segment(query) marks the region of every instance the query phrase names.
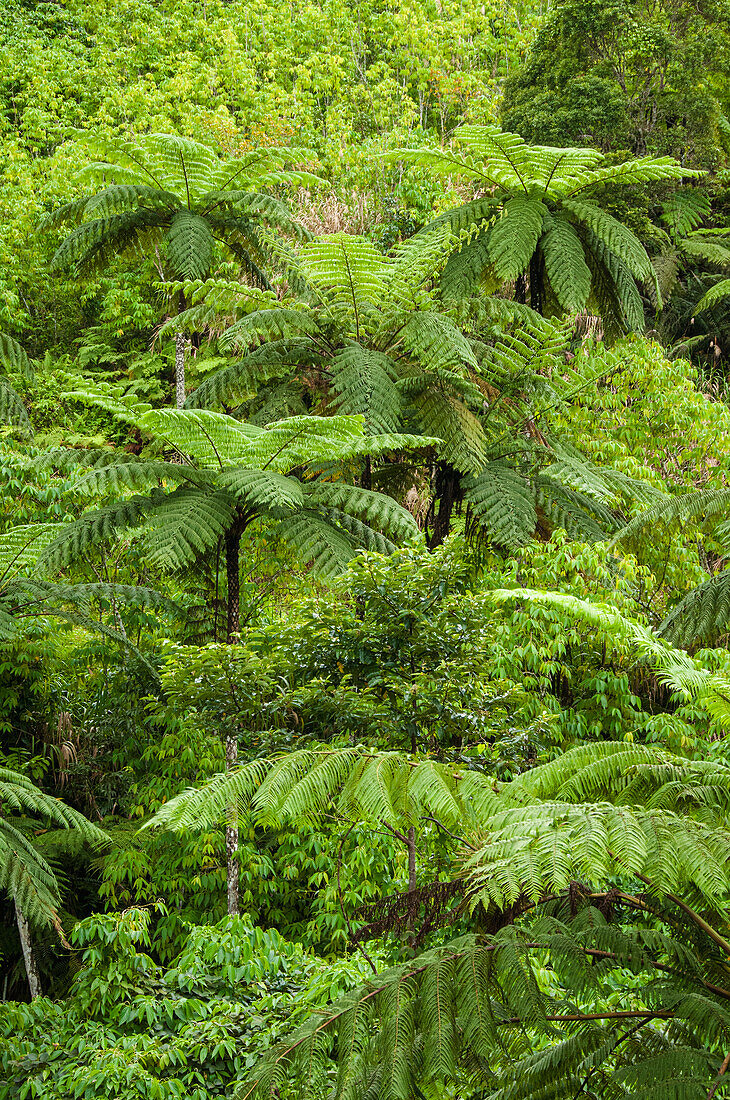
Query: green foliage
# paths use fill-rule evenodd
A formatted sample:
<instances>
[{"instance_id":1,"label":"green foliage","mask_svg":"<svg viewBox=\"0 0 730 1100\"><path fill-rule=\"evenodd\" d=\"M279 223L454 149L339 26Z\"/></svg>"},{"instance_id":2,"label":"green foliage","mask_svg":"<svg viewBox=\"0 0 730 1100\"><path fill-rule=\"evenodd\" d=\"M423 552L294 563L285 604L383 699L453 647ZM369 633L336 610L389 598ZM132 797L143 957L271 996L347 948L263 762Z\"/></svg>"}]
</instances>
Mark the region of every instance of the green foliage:
<instances>
[{"instance_id":1,"label":"green foliage","mask_svg":"<svg viewBox=\"0 0 730 1100\"><path fill-rule=\"evenodd\" d=\"M0 15L0 212L0 365L0 825L5 829L0 928L0 1098L216 1099L225 1096L469 1097L711 1100L727 1089L728 713L730 665L724 643L728 415L725 400L728 140L724 1L695 9L610 0L562 0L548 12L451 1L290 8L279 0L38 5L12 0ZM649 325L670 348L621 334ZM513 132L494 125L502 101Z\"/></svg>"},{"instance_id":2,"label":"green foliage","mask_svg":"<svg viewBox=\"0 0 730 1100\"><path fill-rule=\"evenodd\" d=\"M78 924L72 937L82 965L75 977L65 1011L45 997L28 1004L3 1005L2 1096L72 1097L82 1090L94 1089L122 1096L169 1098L188 1096L201 1100L226 1096L235 1081L291 1020L301 1018L328 998L346 990L362 978L362 968L354 963L326 964L276 932L255 927L247 917L230 918L206 927L188 927L184 945L171 966L162 968L153 961L155 927L149 909L131 908L123 914L97 915Z\"/></svg>"},{"instance_id":3,"label":"green foliage","mask_svg":"<svg viewBox=\"0 0 730 1100\"><path fill-rule=\"evenodd\" d=\"M728 103L724 86L727 58L723 45L728 12L722 2L694 8L690 5L648 4L640 0L603 0L595 5L581 0L562 0L550 12L532 43L524 67L511 75L505 86L504 122L528 140L562 145L588 141L606 151L628 149L639 155L649 152L675 155L683 161L710 167L723 157L727 143L723 122Z\"/></svg>"}]
</instances>

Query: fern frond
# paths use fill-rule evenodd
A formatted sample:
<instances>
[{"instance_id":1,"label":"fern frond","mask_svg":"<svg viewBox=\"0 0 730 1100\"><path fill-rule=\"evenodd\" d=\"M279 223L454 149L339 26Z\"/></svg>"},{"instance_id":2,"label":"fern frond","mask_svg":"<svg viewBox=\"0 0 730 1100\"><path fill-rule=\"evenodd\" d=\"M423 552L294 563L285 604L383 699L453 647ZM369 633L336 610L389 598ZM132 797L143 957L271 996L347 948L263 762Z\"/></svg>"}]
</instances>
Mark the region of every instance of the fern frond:
<instances>
[{"instance_id":1,"label":"fern frond","mask_svg":"<svg viewBox=\"0 0 730 1100\"><path fill-rule=\"evenodd\" d=\"M705 235L694 234L682 240L682 250L685 256L691 260L722 269L730 267L730 248Z\"/></svg>"},{"instance_id":2,"label":"fern frond","mask_svg":"<svg viewBox=\"0 0 730 1100\"><path fill-rule=\"evenodd\" d=\"M147 555L152 563L164 569L178 570L190 564L215 547L231 526L235 508L235 502L231 494L225 490L204 492L198 489L182 487L171 493L152 496L154 507L147 525Z\"/></svg>"},{"instance_id":3,"label":"fern frond","mask_svg":"<svg viewBox=\"0 0 730 1100\"><path fill-rule=\"evenodd\" d=\"M233 469L224 471L218 479L218 483L228 492L246 509L270 511L296 509L304 504L304 489L297 480L271 470Z\"/></svg>"},{"instance_id":4,"label":"fern frond","mask_svg":"<svg viewBox=\"0 0 730 1100\"><path fill-rule=\"evenodd\" d=\"M441 440L440 451L442 458L461 472L476 475L484 466L487 458L486 439L481 421L457 396L443 389L437 377L422 376L415 379L419 390L411 396L414 413L425 435Z\"/></svg>"},{"instance_id":5,"label":"fern frond","mask_svg":"<svg viewBox=\"0 0 730 1100\"><path fill-rule=\"evenodd\" d=\"M127 490L143 491L170 482L174 484L185 482L201 485L205 483L205 475L201 476L188 465L157 460L127 457L121 458L114 454L104 465L97 466L75 482L74 487L79 493L91 495L122 494Z\"/></svg>"},{"instance_id":6,"label":"fern frond","mask_svg":"<svg viewBox=\"0 0 730 1100\"><path fill-rule=\"evenodd\" d=\"M480 473L465 480L463 487L465 501L469 506L477 522L489 540L512 549L527 543L534 534L537 520L534 489L524 477L503 461L492 461Z\"/></svg>"},{"instance_id":7,"label":"fern frond","mask_svg":"<svg viewBox=\"0 0 730 1100\"><path fill-rule=\"evenodd\" d=\"M730 507L730 490L698 490L678 496L664 497L646 511L640 513L618 533L614 541L623 541L632 537L648 525L652 526L660 522L665 523L697 521L706 518L725 515Z\"/></svg>"},{"instance_id":8,"label":"fern frond","mask_svg":"<svg viewBox=\"0 0 730 1100\"><path fill-rule=\"evenodd\" d=\"M575 489L541 472L536 478L537 502L554 530L561 528L572 538L589 543L604 541L617 525L615 517L609 508L593 496Z\"/></svg>"},{"instance_id":9,"label":"fern frond","mask_svg":"<svg viewBox=\"0 0 730 1100\"><path fill-rule=\"evenodd\" d=\"M253 439L261 435L263 428L240 422L225 414L204 410L151 409L139 418L138 425L141 429L206 467L221 469L225 466L235 464Z\"/></svg>"},{"instance_id":10,"label":"fern frond","mask_svg":"<svg viewBox=\"0 0 730 1100\"><path fill-rule=\"evenodd\" d=\"M302 367L312 368L318 365L318 352L307 339L286 339L264 344L252 351L241 360L216 372L188 396L186 403L187 408L208 408L244 400L254 396L261 385L271 380L289 376Z\"/></svg>"},{"instance_id":11,"label":"fern frond","mask_svg":"<svg viewBox=\"0 0 730 1100\"><path fill-rule=\"evenodd\" d=\"M28 381L32 382L34 378L34 369L26 353L21 344L8 334L0 332L0 366L6 371L12 374L16 374Z\"/></svg>"},{"instance_id":12,"label":"fern frond","mask_svg":"<svg viewBox=\"0 0 730 1100\"><path fill-rule=\"evenodd\" d=\"M173 216L167 236L167 245L168 259L179 278L186 279L203 279L212 265L214 240L209 223L206 219L188 210L179 210Z\"/></svg>"},{"instance_id":13,"label":"fern frond","mask_svg":"<svg viewBox=\"0 0 730 1100\"><path fill-rule=\"evenodd\" d=\"M288 544L300 559L309 564L317 574L325 578L337 576L343 572L355 554L357 547L356 541L343 529L336 524L328 522L325 517L314 511L304 510L278 521L272 528L272 535L281 539Z\"/></svg>"},{"instance_id":14,"label":"fern frond","mask_svg":"<svg viewBox=\"0 0 730 1100\"><path fill-rule=\"evenodd\" d=\"M647 661L651 665L658 680L686 701L694 701L722 726L730 725L730 678L722 672L713 672L701 666L682 650L673 649L646 627L627 618L605 605L584 601L563 593L538 591L527 589L493 590L491 596L497 603L518 600L533 601L555 606L605 634L609 641L614 637L622 638L633 646L637 660Z\"/></svg>"},{"instance_id":15,"label":"fern frond","mask_svg":"<svg viewBox=\"0 0 730 1100\"><path fill-rule=\"evenodd\" d=\"M703 171L686 168L678 163L674 158L645 156L620 164L598 167L586 173L579 184L568 194L573 194L609 183L627 185L640 184L663 180L691 178L698 178L705 174Z\"/></svg>"},{"instance_id":16,"label":"fern frond","mask_svg":"<svg viewBox=\"0 0 730 1100\"><path fill-rule=\"evenodd\" d=\"M711 202L705 193L694 188L681 188L663 205L662 220L667 223L672 231L676 236L683 237L699 227L702 223L711 213Z\"/></svg>"},{"instance_id":17,"label":"fern frond","mask_svg":"<svg viewBox=\"0 0 730 1100\"><path fill-rule=\"evenodd\" d=\"M580 239L568 220L556 213L550 218L548 231L544 235L540 243L548 279L561 307L571 312L576 312L584 308L589 296L591 287L591 273L585 259Z\"/></svg>"},{"instance_id":18,"label":"fern frond","mask_svg":"<svg viewBox=\"0 0 730 1100\"><path fill-rule=\"evenodd\" d=\"M336 509L348 515L358 518L377 530L387 532L395 541L406 542L421 535L417 524L410 512L383 494L353 486L331 483L324 480L304 483L303 489L307 500L312 504L330 509Z\"/></svg>"},{"instance_id":19,"label":"fern frond","mask_svg":"<svg viewBox=\"0 0 730 1100\"><path fill-rule=\"evenodd\" d=\"M0 818L0 888L13 899L20 910L30 922L43 926L54 925L61 928L57 911L60 901L60 892L52 868L22 833L8 822Z\"/></svg>"},{"instance_id":20,"label":"fern frond","mask_svg":"<svg viewBox=\"0 0 730 1100\"><path fill-rule=\"evenodd\" d=\"M624 225L593 202L587 200L565 199L562 204L565 210L572 215L577 222L587 226L609 251L613 253L621 260L636 279L647 281L653 280L653 269L647 253L636 236Z\"/></svg>"},{"instance_id":21,"label":"fern frond","mask_svg":"<svg viewBox=\"0 0 730 1100\"><path fill-rule=\"evenodd\" d=\"M50 523L46 524L18 525L0 535L0 590L9 579L19 573L33 568L46 547L58 534L62 525Z\"/></svg>"},{"instance_id":22,"label":"fern frond","mask_svg":"<svg viewBox=\"0 0 730 1100\"><path fill-rule=\"evenodd\" d=\"M428 233L419 233L400 244L396 250L389 278L389 293L390 301L386 303L386 313L402 313L419 307L422 289L426 283L435 279L452 253L457 240L447 222L442 222L438 225L431 223Z\"/></svg>"},{"instance_id":23,"label":"fern frond","mask_svg":"<svg viewBox=\"0 0 730 1100\"><path fill-rule=\"evenodd\" d=\"M20 396L6 378L0 376L0 421L21 429L24 434L32 434L31 422L24 404Z\"/></svg>"},{"instance_id":24,"label":"fern frond","mask_svg":"<svg viewBox=\"0 0 730 1100\"><path fill-rule=\"evenodd\" d=\"M671 610L660 625L658 632L676 646L687 648L700 640L712 645L719 635L726 633L730 624L730 572L726 571L699 585L684 596Z\"/></svg>"},{"instance_id":25,"label":"fern frond","mask_svg":"<svg viewBox=\"0 0 730 1100\"><path fill-rule=\"evenodd\" d=\"M400 395L394 383L397 376L397 369L391 358L382 352L367 348L358 343L349 343L334 356L329 366L333 388L338 395L337 404L338 411L344 414L363 414L366 433L386 433L395 431L399 423L401 411Z\"/></svg>"},{"instance_id":26,"label":"fern frond","mask_svg":"<svg viewBox=\"0 0 730 1100\"><path fill-rule=\"evenodd\" d=\"M136 208L135 210L111 215L82 223L66 237L53 256L51 262L51 269L56 270L73 264L91 265L95 262L102 262L107 254L114 250L120 252L135 244L139 233L151 229L164 225L166 219L163 215L145 208Z\"/></svg>"},{"instance_id":27,"label":"fern frond","mask_svg":"<svg viewBox=\"0 0 730 1100\"><path fill-rule=\"evenodd\" d=\"M138 496L122 501L117 501L84 514L72 523L59 525L58 532L44 548L38 559L39 566L52 570L57 570L81 558L91 549L116 535L119 531L138 528L145 520L152 506L151 497Z\"/></svg>"},{"instance_id":28,"label":"fern frond","mask_svg":"<svg viewBox=\"0 0 730 1100\"><path fill-rule=\"evenodd\" d=\"M477 370L478 363L470 343L451 318L437 312L419 312L411 315L400 334L400 340L411 355L419 361L426 370L437 372L444 369L461 368L468 365Z\"/></svg>"},{"instance_id":29,"label":"fern frond","mask_svg":"<svg viewBox=\"0 0 730 1100\"><path fill-rule=\"evenodd\" d=\"M328 298L334 308L344 312L351 318L357 336L361 325L366 323L372 310L384 300L386 281L391 273L392 266L369 240L341 233L319 238L304 245L299 253L299 265L309 280L328 293Z\"/></svg>"},{"instance_id":30,"label":"fern frond","mask_svg":"<svg viewBox=\"0 0 730 1100\"><path fill-rule=\"evenodd\" d=\"M249 314L232 324L219 338L219 344L222 349L246 350L264 341L288 340L306 335L315 335L319 329L314 317L306 310L281 307L274 307Z\"/></svg>"},{"instance_id":31,"label":"fern frond","mask_svg":"<svg viewBox=\"0 0 730 1100\"><path fill-rule=\"evenodd\" d=\"M107 187L87 199L83 208L83 214L86 219L103 218L135 209L140 206L146 206L157 211L165 207L176 208L178 200L175 195L150 185L126 183L119 183ZM92 171L85 174L91 177L97 175L97 166L92 166Z\"/></svg>"},{"instance_id":32,"label":"fern frond","mask_svg":"<svg viewBox=\"0 0 730 1100\"><path fill-rule=\"evenodd\" d=\"M4 813L0 817L0 888L10 894L26 919L39 924L52 924L60 928L57 912L59 897L58 885L50 866L28 839L12 824L5 819L5 815L36 816L46 824L51 822L66 830L73 830L83 842L98 846L108 841L106 834L77 811L42 791L22 773L3 767L0 771L0 805Z\"/></svg>"},{"instance_id":33,"label":"fern frond","mask_svg":"<svg viewBox=\"0 0 730 1100\"><path fill-rule=\"evenodd\" d=\"M488 251L496 272L502 279L513 279L527 268L542 233L544 220L548 212L543 203L527 196L518 195L505 202L501 218L497 219L489 234Z\"/></svg>"},{"instance_id":34,"label":"fern frond","mask_svg":"<svg viewBox=\"0 0 730 1100\"><path fill-rule=\"evenodd\" d=\"M720 302L730 297L730 279L723 280L714 285L700 300L695 308L697 313L703 312Z\"/></svg>"}]
</instances>

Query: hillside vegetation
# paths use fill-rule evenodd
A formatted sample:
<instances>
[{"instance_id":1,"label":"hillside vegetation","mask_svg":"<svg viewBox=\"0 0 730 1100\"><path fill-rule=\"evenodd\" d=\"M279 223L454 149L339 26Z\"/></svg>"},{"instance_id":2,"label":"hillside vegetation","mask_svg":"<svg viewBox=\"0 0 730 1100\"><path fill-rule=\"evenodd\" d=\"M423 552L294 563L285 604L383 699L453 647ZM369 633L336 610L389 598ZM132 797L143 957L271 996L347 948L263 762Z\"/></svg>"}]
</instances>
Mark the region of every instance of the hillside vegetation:
<instances>
[{"instance_id":1,"label":"hillside vegetation","mask_svg":"<svg viewBox=\"0 0 730 1100\"><path fill-rule=\"evenodd\" d=\"M549 6L447 0L295 5L274 0L7 1L0 24L0 1100L445 1100L713 1100L730 1094L730 398L730 5L725 1L557 0Z\"/></svg>"}]
</instances>

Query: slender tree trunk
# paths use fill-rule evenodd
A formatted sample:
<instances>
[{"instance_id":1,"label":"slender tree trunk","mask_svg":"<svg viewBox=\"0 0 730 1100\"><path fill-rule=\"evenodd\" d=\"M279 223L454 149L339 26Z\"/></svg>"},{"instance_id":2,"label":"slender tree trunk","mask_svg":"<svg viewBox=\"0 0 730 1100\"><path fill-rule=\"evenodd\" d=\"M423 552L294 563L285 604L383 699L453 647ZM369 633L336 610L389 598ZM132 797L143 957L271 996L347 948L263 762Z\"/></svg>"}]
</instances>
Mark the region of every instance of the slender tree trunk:
<instances>
[{"instance_id":1,"label":"slender tree trunk","mask_svg":"<svg viewBox=\"0 0 730 1100\"><path fill-rule=\"evenodd\" d=\"M34 999L42 994L40 976L33 950L29 924L16 901L15 908L16 919L27 975L31 998Z\"/></svg>"},{"instance_id":2,"label":"slender tree trunk","mask_svg":"<svg viewBox=\"0 0 730 1100\"><path fill-rule=\"evenodd\" d=\"M183 409L185 402L185 356L187 340L183 333L178 333L175 337L175 374L176 396L176 408Z\"/></svg>"},{"instance_id":3,"label":"slender tree trunk","mask_svg":"<svg viewBox=\"0 0 730 1100\"><path fill-rule=\"evenodd\" d=\"M226 573L227 577L227 644L235 644L240 626L240 597L239 560L240 540L244 527L239 518L225 536ZM239 841L239 833L236 806L228 806L227 811L227 819L225 837L227 877L227 907L229 915L237 915L239 911L239 898L238 865L236 858ZM229 732L225 739L226 771L236 766L238 759L238 744L234 733Z\"/></svg>"},{"instance_id":4,"label":"slender tree trunk","mask_svg":"<svg viewBox=\"0 0 730 1100\"><path fill-rule=\"evenodd\" d=\"M239 570L239 550L242 531L237 524L229 530L225 536L226 571L227 581L227 644L233 644L240 627L240 593Z\"/></svg>"}]
</instances>

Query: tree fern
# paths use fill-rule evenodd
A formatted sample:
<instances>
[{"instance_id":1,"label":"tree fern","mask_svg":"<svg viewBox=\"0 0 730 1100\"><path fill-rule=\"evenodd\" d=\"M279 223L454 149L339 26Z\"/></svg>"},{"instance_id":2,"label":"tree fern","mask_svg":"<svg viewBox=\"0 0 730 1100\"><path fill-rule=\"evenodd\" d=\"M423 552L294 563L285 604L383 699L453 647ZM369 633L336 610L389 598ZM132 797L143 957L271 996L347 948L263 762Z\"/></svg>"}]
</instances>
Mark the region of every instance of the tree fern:
<instances>
[{"instance_id":1,"label":"tree fern","mask_svg":"<svg viewBox=\"0 0 730 1100\"><path fill-rule=\"evenodd\" d=\"M696 308L697 312L704 312L720 302L730 297L730 279L726 279L720 281L710 288L697 304Z\"/></svg>"},{"instance_id":2,"label":"tree fern","mask_svg":"<svg viewBox=\"0 0 730 1100\"><path fill-rule=\"evenodd\" d=\"M468 244L461 243L444 272L444 291L448 296L461 295L483 281L523 279L523 291L528 280L532 306L549 313L550 291L559 311L581 309L592 295L603 311L611 300L600 282L613 280L613 292L623 307L613 311L623 327L637 327L638 316L634 301L625 301L635 280L648 283L659 301L655 274L646 252L634 234L600 207L590 196L606 183L625 185L697 175L668 158L646 157L607 167L600 152L588 149L554 149L526 144L518 135L500 132L495 126L460 126L454 135L459 152L433 150L400 150L387 154L387 158L464 178L485 195L436 220L422 232L427 233L447 223L468 237ZM598 272L596 262L591 262L592 239L587 230L605 249Z\"/></svg>"},{"instance_id":3,"label":"tree fern","mask_svg":"<svg viewBox=\"0 0 730 1100\"><path fill-rule=\"evenodd\" d=\"M543 232L543 227L547 209L541 201L519 194L506 201L500 218L496 221L489 235L488 253L497 275L504 280L512 280L528 266Z\"/></svg>"},{"instance_id":4,"label":"tree fern","mask_svg":"<svg viewBox=\"0 0 730 1100\"><path fill-rule=\"evenodd\" d=\"M727 575L723 572L708 580L686 595L667 616L661 626L661 632L677 644L691 645L699 639L712 640L725 631L730 621ZM629 540L647 527L660 523L666 524L696 522L718 518L724 519L730 505L730 492L721 490L698 490L678 496L662 498L645 511L640 513L617 534L616 540Z\"/></svg>"},{"instance_id":5,"label":"tree fern","mask_svg":"<svg viewBox=\"0 0 730 1100\"><path fill-rule=\"evenodd\" d=\"M730 783L723 769L724 798L715 800L715 820L699 820L707 808L698 797L699 816L641 804L681 781L711 784L712 768L643 745L585 745L511 782L495 786L477 774L393 754L354 749L293 752L270 761L256 760L168 803L150 824L179 828L207 828L234 803L263 823L294 821L313 824L333 807L342 815L403 825L427 812L485 839L467 859L465 887L483 930L437 947L373 978L309 1020L266 1053L239 1094L253 1097L288 1083L317 1096L336 1065L335 1094L349 1097L435 1095L449 1087L478 1089L493 1100L536 1095L569 1098L588 1087L607 1100L616 1079L664 1098L697 1095L696 1084L710 1090L724 1059L730 1016L730 995L723 978L728 945L723 936L723 914L730 888L725 810ZM618 1005L606 1003L605 990L617 983L628 991ZM684 900L688 896L702 899L701 915ZM596 801L607 793L615 802Z\"/></svg>"},{"instance_id":6,"label":"tree fern","mask_svg":"<svg viewBox=\"0 0 730 1100\"><path fill-rule=\"evenodd\" d=\"M52 869L21 830L21 820L28 818L39 818L42 823L52 822L64 829L74 830L84 842L97 846L106 840L105 834L74 809L46 794L21 773L2 767L0 771L0 843L0 888L14 900L26 919L36 924L53 924L60 930L58 908L60 899L58 884ZM17 826L7 820L8 815L17 822Z\"/></svg>"},{"instance_id":7,"label":"tree fern","mask_svg":"<svg viewBox=\"0 0 730 1100\"><path fill-rule=\"evenodd\" d=\"M363 413L368 433L396 432L401 419L401 398L396 384L397 368L393 360L382 352L364 347L357 342L345 345L332 359L330 369L333 388L338 395L338 410L347 414Z\"/></svg>"},{"instance_id":8,"label":"tree fern","mask_svg":"<svg viewBox=\"0 0 730 1100\"><path fill-rule=\"evenodd\" d=\"M259 229L266 224L305 236L282 202L266 194L266 188L301 185L305 176L281 169L302 151L284 152L273 147L254 151L234 161L222 161L211 148L179 135L150 134L127 140L84 139L102 156L79 173L79 183L105 184L87 199L75 200L52 213L45 223L48 229L68 221L77 223L56 251L51 266L106 264L111 257L141 243L161 242L173 280L200 280L209 275L214 262L214 241L224 241L231 253L239 260L252 281L268 287L266 272L272 253ZM176 362L178 405L184 404L184 337L181 332Z\"/></svg>"},{"instance_id":9,"label":"tree fern","mask_svg":"<svg viewBox=\"0 0 730 1100\"><path fill-rule=\"evenodd\" d=\"M494 461L487 464L479 473L466 481L464 487L464 499L474 518L488 533L492 540L512 550L525 544L533 537L537 521L534 492L528 481L513 468L502 461Z\"/></svg>"},{"instance_id":10,"label":"tree fern","mask_svg":"<svg viewBox=\"0 0 730 1100\"><path fill-rule=\"evenodd\" d=\"M0 421L20 428L24 434L32 434L31 423L25 406L8 375L19 377L24 380L32 382L34 377L33 367L26 353L20 344L6 333L0 332L0 368L4 373L0 375Z\"/></svg>"},{"instance_id":11,"label":"tree fern","mask_svg":"<svg viewBox=\"0 0 730 1100\"><path fill-rule=\"evenodd\" d=\"M152 449L172 451L180 461L123 456L90 456L92 469L79 479L80 490L118 497L45 534L39 562L47 570L56 570L84 557L109 540L132 530L139 532L139 547L150 562L168 570L187 569L224 545L229 590L228 635L235 633L238 613L238 547L244 531L259 518L267 521L269 534L287 541L301 558L329 576L343 570L360 546L391 553L396 542L419 537L418 528L411 514L389 497L345 484L346 466L363 456L433 444L435 440L396 433L365 437L362 416L293 416L264 426L239 421L228 415L207 410L150 409L127 401L102 387L97 398L103 407L121 408L123 416L152 440ZM322 467L327 466L337 483L327 480ZM85 398L92 402L96 394L89 388Z\"/></svg>"},{"instance_id":12,"label":"tree fern","mask_svg":"<svg viewBox=\"0 0 730 1100\"><path fill-rule=\"evenodd\" d=\"M568 312L574 313L584 308L590 295L591 287L591 272L585 259L581 239L569 220L561 214L556 213L551 219L547 230L542 239L541 246L544 259L547 277L561 307Z\"/></svg>"}]
</instances>

